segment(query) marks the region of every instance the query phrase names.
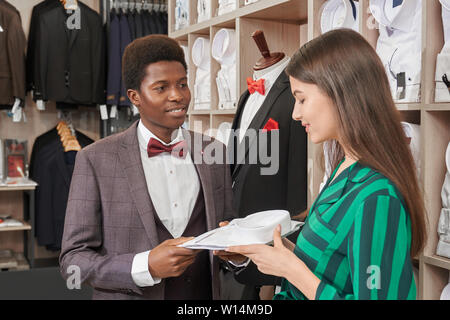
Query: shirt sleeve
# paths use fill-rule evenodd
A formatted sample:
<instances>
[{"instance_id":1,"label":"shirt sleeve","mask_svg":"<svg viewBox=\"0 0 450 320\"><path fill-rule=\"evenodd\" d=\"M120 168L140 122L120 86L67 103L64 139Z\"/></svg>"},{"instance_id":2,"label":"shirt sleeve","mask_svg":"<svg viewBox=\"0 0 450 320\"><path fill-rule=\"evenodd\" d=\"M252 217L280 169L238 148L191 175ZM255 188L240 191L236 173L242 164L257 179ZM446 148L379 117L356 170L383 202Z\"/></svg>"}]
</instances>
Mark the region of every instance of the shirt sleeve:
<instances>
[{"instance_id":1,"label":"shirt sleeve","mask_svg":"<svg viewBox=\"0 0 450 320\"><path fill-rule=\"evenodd\" d=\"M322 279L316 292L316 299L376 300L393 300L416 299L416 290L410 253L411 233L411 226L409 217L400 200L394 197L384 195L369 198L360 205L357 212L348 237L347 251L353 294L343 294L341 290L327 280Z\"/></svg>"},{"instance_id":2,"label":"shirt sleeve","mask_svg":"<svg viewBox=\"0 0 450 320\"><path fill-rule=\"evenodd\" d=\"M132 264L132 268L131 273L133 280L138 287L144 287L153 286L161 282L161 278L153 278L150 273L148 269L148 257L151 250L144 252L135 255Z\"/></svg>"}]
</instances>

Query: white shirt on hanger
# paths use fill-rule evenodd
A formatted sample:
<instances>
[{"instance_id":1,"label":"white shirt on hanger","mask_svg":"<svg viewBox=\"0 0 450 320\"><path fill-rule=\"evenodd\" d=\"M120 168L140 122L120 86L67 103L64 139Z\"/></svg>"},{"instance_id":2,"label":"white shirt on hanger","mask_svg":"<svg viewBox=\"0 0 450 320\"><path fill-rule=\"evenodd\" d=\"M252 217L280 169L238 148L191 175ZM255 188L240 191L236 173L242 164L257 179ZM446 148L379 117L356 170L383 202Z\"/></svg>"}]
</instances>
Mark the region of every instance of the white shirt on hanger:
<instances>
[{"instance_id":1,"label":"white shirt on hanger","mask_svg":"<svg viewBox=\"0 0 450 320\"><path fill-rule=\"evenodd\" d=\"M196 73L194 87L194 109L199 110L210 109L211 97L210 69L210 42L208 38L198 37L195 41L192 48L192 60L197 68Z\"/></svg>"},{"instance_id":2,"label":"white shirt on hanger","mask_svg":"<svg viewBox=\"0 0 450 320\"><path fill-rule=\"evenodd\" d=\"M445 42L442 51L438 54L437 59L435 79L436 84L435 97L435 102L450 102L450 89L444 81L444 76L445 74L450 84L450 0L440 0L442 7L442 18L444 33L444 40Z\"/></svg>"},{"instance_id":3,"label":"white shirt on hanger","mask_svg":"<svg viewBox=\"0 0 450 320\"><path fill-rule=\"evenodd\" d=\"M221 68L217 74L216 81L219 99L219 109L231 109L236 106L237 98L237 86L236 81L237 77L236 72L236 33L234 29L223 28L218 31L214 37L211 49L211 54L214 59L220 63Z\"/></svg>"},{"instance_id":4,"label":"white shirt on hanger","mask_svg":"<svg viewBox=\"0 0 450 320\"><path fill-rule=\"evenodd\" d=\"M446 166L446 170L444 182L441 193L442 203L442 207L438 224L438 228L439 240L436 251L436 254L445 257L450 258L450 142L447 147L445 158Z\"/></svg>"},{"instance_id":5,"label":"white shirt on hanger","mask_svg":"<svg viewBox=\"0 0 450 320\"><path fill-rule=\"evenodd\" d=\"M174 157L169 153L165 153L149 158L147 152L147 146L150 138L156 139L165 145L168 145L158 138L150 131L140 121L138 125L138 137L140 153L146 181L149 194L156 212L160 220L174 238L180 237L183 233L188 223L196 202L200 189L200 183L196 169L189 153L184 159ZM160 282L160 279L153 279L148 270L148 256L151 251L147 251L135 255L132 266L132 278L139 287L152 286ZM181 129L179 129L177 137L169 144L171 144L184 140Z\"/></svg>"},{"instance_id":6,"label":"white shirt on hanger","mask_svg":"<svg viewBox=\"0 0 450 320\"><path fill-rule=\"evenodd\" d=\"M254 117L262 105L268 95L270 90L280 74L284 71L288 64L290 60L290 58L286 56L286 57L275 65L265 70L255 71L252 78L256 81L263 78L264 80L265 91L265 95L260 94L259 92L255 92L249 96L246 103L241 117L239 130L239 137L241 142L248 128Z\"/></svg>"},{"instance_id":7,"label":"white shirt on hanger","mask_svg":"<svg viewBox=\"0 0 450 320\"><path fill-rule=\"evenodd\" d=\"M230 12L236 9L236 1L234 0L219 0L218 15L222 15Z\"/></svg>"},{"instance_id":8,"label":"white shirt on hanger","mask_svg":"<svg viewBox=\"0 0 450 320\"><path fill-rule=\"evenodd\" d=\"M198 0L197 5L198 20L197 23L198 23L202 22L211 18L211 0Z\"/></svg>"},{"instance_id":9,"label":"white shirt on hanger","mask_svg":"<svg viewBox=\"0 0 450 320\"><path fill-rule=\"evenodd\" d=\"M378 40L376 49L385 67L390 84L393 97L396 102L420 102L421 67L422 39L422 0L404 0L398 5L400 1L390 0L370 0L370 9L372 14L380 26L380 35Z\"/></svg>"},{"instance_id":10,"label":"white shirt on hanger","mask_svg":"<svg viewBox=\"0 0 450 320\"><path fill-rule=\"evenodd\" d=\"M334 29L343 28L349 28L359 32L359 24L358 13L359 3L352 0L329 0L323 4L320 25L321 23L321 32L324 33Z\"/></svg>"}]
</instances>

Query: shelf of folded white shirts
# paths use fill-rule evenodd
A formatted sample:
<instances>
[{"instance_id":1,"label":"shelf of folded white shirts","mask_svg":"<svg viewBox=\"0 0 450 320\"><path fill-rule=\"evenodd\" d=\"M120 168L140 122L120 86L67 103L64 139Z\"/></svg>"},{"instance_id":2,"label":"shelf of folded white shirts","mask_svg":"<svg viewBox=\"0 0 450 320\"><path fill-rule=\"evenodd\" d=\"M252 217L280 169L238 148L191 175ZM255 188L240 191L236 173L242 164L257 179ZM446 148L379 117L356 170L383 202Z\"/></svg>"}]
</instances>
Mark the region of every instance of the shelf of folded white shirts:
<instances>
[{"instance_id":1,"label":"shelf of folded white shirts","mask_svg":"<svg viewBox=\"0 0 450 320\"><path fill-rule=\"evenodd\" d=\"M1 181L0 182L0 191L19 191L30 190L34 190L38 185L37 183L29 179L19 179L21 180Z\"/></svg>"},{"instance_id":2,"label":"shelf of folded white shirts","mask_svg":"<svg viewBox=\"0 0 450 320\"><path fill-rule=\"evenodd\" d=\"M308 13L307 6L308 1L288 0L261 0L246 6L241 6L235 10L220 15L216 15L218 10L214 10L212 18L207 20L196 23L170 33L169 36L173 38L178 39L185 37L188 33L197 33L211 26L219 26L224 27L228 23L233 21L237 18L247 18L280 21L295 23L300 24L301 21L306 21Z\"/></svg>"},{"instance_id":3,"label":"shelf of folded white shirts","mask_svg":"<svg viewBox=\"0 0 450 320\"><path fill-rule=\"evenodd\" d=\"M2 222L0 222L0 232L18 231L31 230L32 228L30 224L19 219L7 219Z\"/></svg>"},{"instance_id":4,"label":"shelf of folded white shirts","mask_svg":"<svg viewBox=\"0 0 450 320\"><path fill-rule=\"evenodd\" d=\"M423 257L424 262L431 265L439 267L445 269L450 270L450 259L448 258L436 255L426 256L425 254Z\"/></svg>"}]
</instances>

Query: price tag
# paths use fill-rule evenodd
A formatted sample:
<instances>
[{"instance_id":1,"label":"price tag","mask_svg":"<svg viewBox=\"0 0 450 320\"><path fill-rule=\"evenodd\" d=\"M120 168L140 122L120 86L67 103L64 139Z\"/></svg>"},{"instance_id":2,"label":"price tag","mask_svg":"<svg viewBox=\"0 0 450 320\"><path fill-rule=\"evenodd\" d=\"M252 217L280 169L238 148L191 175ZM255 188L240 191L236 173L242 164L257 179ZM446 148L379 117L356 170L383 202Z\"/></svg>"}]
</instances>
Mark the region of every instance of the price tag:
<instances>
[{"instance_id":1,"label":"price tag","mask_svg":"<svg viewBox=\"0 0 450 320\"><path fill-rule=\"evenodd\" d=\"M16 112L13 113L13 122L20 122L22 117L22 108L18 107L20 108L17 108Z\"/></svg>"},{"instance_id":2,"label":"price tag","mask_svg":"<svg viewBox=\"0 0 450 320\"><path fill-rule=\"evenodd\" d=\"M103 120L107 120L108 118L107 108L106 105L100 105L100 111L101 119Z\"/></svg>"},{"instance_id":3,"label":"price tag","mask_svg":"<svg viewBox=\"0 0 450 320\"><path fill-rule=\"evenodd\" d=\"M11 110L11 111L14 115L20 107L20 99L18 98L16 98L13 106Z\"/></svg>"},{"instance_id":4,"label":"price tag","mask_svg":"<svg viewBox=\"0 0 450 320\"><path fill-rule=\"evenodd\" d=\"M117 117L117 106L115 105L114 104L111 108L110 114L110 118L114 119L115 118Z\"/></svg>"},{"instance_id":5,"label":"price tag","mask_svg":"<svg viewBox=\"0 0 450 320\"><path fill-rule=\"evenodd\" d=\"M45 105L43 100L37 100L36 103L37 109L41 111L44 111L45 109Z\"/></svg>"}]
</instances>

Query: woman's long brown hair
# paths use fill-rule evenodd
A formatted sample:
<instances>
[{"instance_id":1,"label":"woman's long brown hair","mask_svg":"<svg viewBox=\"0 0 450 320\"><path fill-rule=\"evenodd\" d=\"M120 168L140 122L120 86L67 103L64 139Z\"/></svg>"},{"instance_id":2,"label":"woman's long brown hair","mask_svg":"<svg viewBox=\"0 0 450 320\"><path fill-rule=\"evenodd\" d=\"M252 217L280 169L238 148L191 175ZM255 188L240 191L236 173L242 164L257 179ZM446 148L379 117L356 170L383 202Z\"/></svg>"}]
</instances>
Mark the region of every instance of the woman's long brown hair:
<instances>
[{"instance_id":1,"label":"woman's long brown hair","mask_svg":"<svg viewBox=\"0 0 450 320\"><path fill-rule=\"evenodd\" d=\"M411 256L416 257L424 249L426 238L426 224L424 203L416 172L416 168L401 125L400 114L394 103L385 69L375 50L359 33L348 29L341 29L328 32L307 43L294 54L286 71L289 76L306 83L315 84L332 99L336 107L338 120L340 124L340 141L359 162L376 170L392 181L398 189L403 197L410 215L412 232L411 247ZM344 156L343 147L334 140L329 156L332 162L332 169L335 169Z\"/></svg>"}]
</instances>

